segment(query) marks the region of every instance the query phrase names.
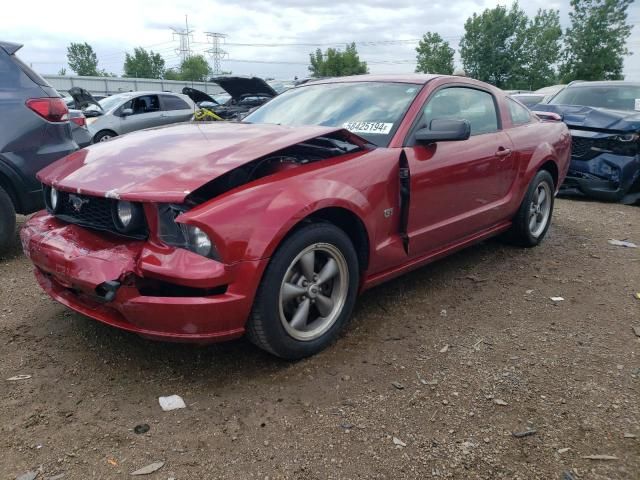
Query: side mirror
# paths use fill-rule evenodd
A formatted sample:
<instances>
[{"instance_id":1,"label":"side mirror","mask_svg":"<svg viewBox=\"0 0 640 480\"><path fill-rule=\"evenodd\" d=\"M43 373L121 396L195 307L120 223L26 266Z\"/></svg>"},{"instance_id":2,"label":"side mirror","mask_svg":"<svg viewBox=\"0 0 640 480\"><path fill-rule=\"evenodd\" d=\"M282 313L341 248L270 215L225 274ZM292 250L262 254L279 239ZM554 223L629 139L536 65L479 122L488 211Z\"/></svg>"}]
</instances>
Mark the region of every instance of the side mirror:
<instances>
[{"instance_id":1,"label":"side mirror","mask_svg":"<svg viewBox=\"0 0 640 480\"><path fill-rule=\"evenodd\" d=\"M126 108L121 111L121 116L125 117L134 114L133 109L129 108Z\"/></svg>"},{"instance_id":2,"label":"side mirror","mask_svg":"<svg viewBox=\"0 0 640 480\"><path fill-rule=\"evenodd\" d=\"M415 138L418 143L427 144L442 141L458 141L467 140L470 136L470 124L467 120L451 119L435 119L430 122L429 128L420 128L415 134Z\"/></svg>"}]
</instances>

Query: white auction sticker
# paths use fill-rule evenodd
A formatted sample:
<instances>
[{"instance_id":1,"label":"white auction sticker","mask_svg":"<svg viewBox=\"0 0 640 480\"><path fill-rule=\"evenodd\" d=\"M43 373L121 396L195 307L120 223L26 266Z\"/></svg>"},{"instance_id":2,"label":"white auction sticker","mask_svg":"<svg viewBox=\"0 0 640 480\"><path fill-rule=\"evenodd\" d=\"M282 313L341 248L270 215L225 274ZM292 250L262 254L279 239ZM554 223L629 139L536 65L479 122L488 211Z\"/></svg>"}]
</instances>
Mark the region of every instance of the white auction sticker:
<instances>
[{"instance_id":1,"label":"white auction sticker","mask_svg":"<svg viewBox=\"0 0 640 480\"><path fill-rule=\"evenodd\" d=\"M636 98L635 101L635 105L634 109L637 111L640 111L640 99Z\"/></svg>"},{"instance_id":2,"label":"white auction sticker","mask_svg":"<svg viewBox=\"0 0 640 480\"><path fill-rule=\"evenodd\" d=\"M352 122L345 122L342 127L351 132L356 133L386 134L389 134L393 127L393 123L376 122L362 121L356 121Z\"/></svg>"}]
</instances>

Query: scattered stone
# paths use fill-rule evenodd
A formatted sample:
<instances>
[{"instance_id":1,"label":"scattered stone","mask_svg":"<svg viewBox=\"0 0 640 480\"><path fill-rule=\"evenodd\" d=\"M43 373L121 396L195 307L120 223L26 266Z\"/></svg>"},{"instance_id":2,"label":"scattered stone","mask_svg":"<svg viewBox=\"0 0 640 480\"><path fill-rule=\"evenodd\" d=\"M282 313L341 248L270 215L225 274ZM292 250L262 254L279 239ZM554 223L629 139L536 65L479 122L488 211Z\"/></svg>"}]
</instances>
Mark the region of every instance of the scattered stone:
<instances>
[{"instance_id":1,"label":"scattered stone","mask_svg":"<svg viewBox=\"0 0 640 480\"><path fill-rule=\"evenodd\" d=\"M25 473L24 473L15 478L17 479L15 480L34 480L38 476L39 472L35 471L30 471Z\"/></svg>"},{"instance_id":2,"label":"scattered stone","mask_svg":"<svg viewBox=\"0 0 640 480\"><path fill-rule=\"evenodd\" d=\"M577 476L576 478L573 473L569 471L564 471L566 472L563 472L562 480L577 480Z\"/></svg>"},{"instance_id":3,"label":"scattered stone","mask_svg":"<svg viewBox=\"0 0 640 480\"><path fill-rule=\"evenodd\" d=\"M614 460L618 460L618 457L609 455L597 454L593 455L589 455L581 457L584 459L594 460L605 461Z\"/></svg>"},{"instance_id":4,"label":"scattered stone","mask_svg":"<svg viewBox=\"0 0 640 480\"><path fill-rule=\"evenodd\" d=\"M394 445L401 447L406 447L406 443L399 439L400 438L395 437L394 436L392 440Z\"/></svg>"},{"instance_id":5,"label":"scattered stone","mask_svg":"<svg viewBox=\"0 0 640 480\"><path fill-rule=\"evenodd\" d=\"M630 439L634 439L637 438L637 435L630 433L625 433L624 436L624 438Z\"/></svg>"},{"instance_id":6,"label":"scattered stone","mask_svg":"<svg viewBox=\"0 0 640 480\"><path fill-rule=\"evenodd\" d=\"M556 451L560 454L563 454L569 451L571 449L568 447L564 447L566 448L561 448Z\"/></svg>"},{"instance_id":7,"label":"scattered stone","mask_svg":"<svg viewBox=\"0 0 640 480\"><path fill-rule=\"evenodd\" d=\"M22 374L14 376L7 378L7 381L17 381L26 380L32 378L32 375L25 374Z\"/></svg>"},{"instance_id":8,"label":"scattered stone","mask_svg":"<svg viewBox=\"0 0 640 480\"><path fill-rule=\"evenodd\" d=\"M560 302L566 300L562 297L558 296L554 297L550 297L550 299L554 302Z\"/></svg>"},{"instance_id":9,"label":"scattered stone","mask_svg":"<svg viewBox=\"0 0 640 480\"><path fill-rule=\"evenodd\" d=\"M521 438L534 435L538 432L534 429L528 429L528 430L517 432L512 432L512 435L516 438Z\"/></svg>"},{"instance_id":10,"label":"scattered stone","mask_svg":"<svg viewBox=\"0 0 640 480\"><path fill-rule=\"evenodd\" d=\"M149 431L150 430L150 426L147 424L139 424L134 427L134 433L139 434L143 434Z\"/></svg>"},{"instance_id":11,"label":"scattered stone","mask_svg":"<svg viewBox=\"0 0 640 480\"><path fill-rule=\"evenodd\" d=\"M438 351L441 353L446 353L449 349L450 345L448 344L447 344Z\"/></svg>"},{"instance_id":12,"label":"scattered stone","mask_svg":"<svg viewBox=\"0 0 640 480\"><path fill-rule=\"evenodd\" d=\"M399 390L403 390L405 387L402 383L395 381L391 383L395 388Z\"/></svg>"},{"instance_id":13,"label":"scattered stone","mask_svg":"<svg viewBox=\"0 0 640 480\"><path fill-rule=\"evenodd\" d=\"M420 381L423 385L434 386L438 384L438 380L430 380L420 379Z\"/></svg>"},{"instance_id":14,"label":"scattered stone","mask_svg":"<svg viewBox=\"0 0 640 480\"><path fill-rule=\"evenodd\" d=\"M640 326L632 326L633 331L636 336L639 337L640 337Z\"/></svg>"},{"instance_id":15,"label":"scattered stone","mask_svg":"<svg viewBox=\"0 0 640 480\"><path fill-rule=\"evenodd\" d=\"M507 402L501 399L496 399L498 398L494 399L493 398L493 403L497 405L503 406L507 406L508 404Z\"/></svg>"},{"instance_id":16,"label":"scattered stone","mask_svg":"<svg viewBox=\"0 0 640 480\"><path fill-rule=\"evenodd\" d=\"M528 295L533 293L534 291L533 289L529 289L524 292Z\"/></svg>"},{"instance_id":17,"label":"scattered stone","mask_svg":"<svg viewBox=\"0 0 640 480\"><path fill-rule=\"evenodd\" d=\"M440 313L440 316L445 317L447 317L447 311L446 309L442 309Z\"/></svg>"},{"instance_id":18,"label":"scattered stone","mask_svg":"<svg viewBox=\"0 0 640 480\"><path fill-rule=\"evenodd\" d=\"M176 409L181 409L186 408L186 405L181 397L177 395L173 395L165 397L159 397L159 402L161 407L163 411L170 411Z\"/></svg>"},{"instance_id":19,"label":"scattered stone","mask_svg":"<svg viewBox=\"0 0 640 480\"><path fill-rule=\"evenodd\" d=\"M165 462L163 461L159 461L148 465L142 468L131 473L130 475L136 476L141 475L147 475L153 473L157 471L164 466Z\"/></svg>"},{"instance_id":20,"label":"scattered stone","mask_svg":"<svg viewBox=\"0 0 640 480\"><path fill-rule=\"evenodd\" d=\"M466 278L476 283L479 283L487 281L487 279L479 277L480 276L474 275L468 275Z\"/></svg>"},{"instance_id":21,"label":"scattered stone","mask_svg":"<svg viewBox=\"0 0 640 480\"><path fill-rule=\"evenodd\" d=\"M349 430L353 428L354 426L354 425L348 422L344 422L340 424L340 427L346 430Z\"/></svg>"}]
</instances>

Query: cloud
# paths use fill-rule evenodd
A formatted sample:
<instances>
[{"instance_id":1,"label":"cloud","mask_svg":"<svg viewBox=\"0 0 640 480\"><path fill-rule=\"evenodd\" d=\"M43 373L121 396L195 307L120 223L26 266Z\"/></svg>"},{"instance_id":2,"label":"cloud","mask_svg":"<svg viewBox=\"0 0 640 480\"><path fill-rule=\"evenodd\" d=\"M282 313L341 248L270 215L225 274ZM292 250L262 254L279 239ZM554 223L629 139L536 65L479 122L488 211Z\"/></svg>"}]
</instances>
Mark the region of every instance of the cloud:
<instances>
[{"instance_id":1,"label":"cloud","mask_svg":"<svg viewBox=\"0 0 640 480\"><path fill-rule=\"evenodd\" d=\"M193 32L191 47L195 53L205 53L210 47L204 32L219 32L227 34L224 47L229 57L223 61L223 68L239 74L254 74L284 79L307 75L308 55L316 46L299 45L252 47L237 44L255 43L304 44L340 45L352 41L395 42L384 44L358 44L361 59L368 61L372 73L392 73L411 72L415 67L415 43L396 42L402 39L417 39L427 31L439 32L456 49L463 32L464 21L473 13L502 4L511 4L513 0L437 0L427 3L420 3L413 0L368 0L357 2L347 2L335 0L244 0L233 3L220 1L194 2L190 0L112 0L107 9L91 3L85 4L79 12L71 13L61 8L53 9L43 0L30 0L22 2L11 2L4 6L0 22L3 39L25 43L21 57L42 73L55 73L66 64L66 47L71 41L89 42L98 54L101 68L121 74L125 53L137 46L148 47L163 55L168 66L178 65L180 58L177 52L178 42L171 29L184 27L186 14ZM564 26L568 23L569 0L520 0L520 6L531 16L540 8L559 8ZM625 69L628 79L640 80L640 54L626 58ZM629 45L632 51L640 48L640 27L635 27ZM630 7L630 21L638 23L640 19L640 5L636 3ZM31 16L32 11L48 11L47 15ZM274 65L266 62L288 62Z\"/></svg>"}]
</instances>

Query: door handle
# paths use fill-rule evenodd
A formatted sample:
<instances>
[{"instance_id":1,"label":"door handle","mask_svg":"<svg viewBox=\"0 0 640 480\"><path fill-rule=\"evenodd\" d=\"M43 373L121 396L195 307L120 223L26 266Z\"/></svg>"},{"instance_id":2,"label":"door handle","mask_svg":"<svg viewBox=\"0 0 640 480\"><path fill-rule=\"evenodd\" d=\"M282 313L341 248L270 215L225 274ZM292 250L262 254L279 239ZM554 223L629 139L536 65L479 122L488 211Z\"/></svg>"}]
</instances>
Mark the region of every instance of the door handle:
<instances>
[{"instance_id":1,"label":"door handle","mask_svg":"<svg viewBox=\"0 0 640 480\"><path fill-rule=\"evenodd\" d=\"M506 157L512 154L512 150L507 148L501 147L499 147L498 151L494 154L498 157Z\"/></svg>"}]
</instances>

